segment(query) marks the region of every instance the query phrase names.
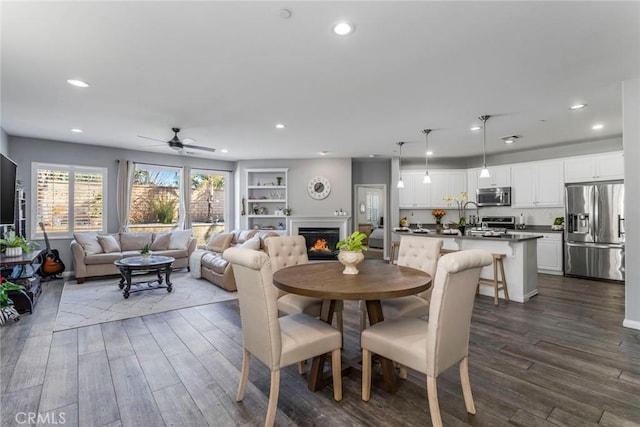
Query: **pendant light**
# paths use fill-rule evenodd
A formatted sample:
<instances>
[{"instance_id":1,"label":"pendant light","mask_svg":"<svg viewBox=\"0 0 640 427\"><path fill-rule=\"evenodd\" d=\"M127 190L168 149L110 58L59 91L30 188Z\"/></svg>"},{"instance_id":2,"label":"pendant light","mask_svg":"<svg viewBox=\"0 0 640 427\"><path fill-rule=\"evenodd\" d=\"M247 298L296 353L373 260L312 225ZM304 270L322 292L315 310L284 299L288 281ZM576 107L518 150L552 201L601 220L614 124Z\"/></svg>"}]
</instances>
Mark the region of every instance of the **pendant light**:
<instances>
[{"instance_id":1,"label":"pendant light","mask_svg":"<svg viewBox=\"0 0 640 427\"><path fill-rule=\"evenodd\" d=\"M431 179L429 175L428 166L428 154L429 150L428 141L428 136L431 131L431 129L425 129L421 131L423 132L421 133L425 134L426 141L425 152L425 175L423 179L423 183L427 184L431 184Z\"/></svg>"},{"instance_id":2,"label":"pendant light","mask_svg":"<svg viewBox=\"0 0 640 427\"><path fill-rule=\"evenodd\" d=\"M491 176L486 164L486 124L487 120L492 116L488 115L484 115L479 117L479 118L483 123L483 168L479 176L481 178L490 178Z\"/></svg>"},{"instance_id":3,"label":"pendant light","mask_svg":"<svg viewBox=\"0 0 640 427\"><path fill-rule=\"evenodd\" d=\"M400 148L399 147L400 152L399 165L399 169L401 168L402 156L402 146L406 143L402 142L397 142L397 144ZM397 184L397 188L404 188L404 184L401 173L400 174L399 179Z\"/></svg>"}]
</instances>

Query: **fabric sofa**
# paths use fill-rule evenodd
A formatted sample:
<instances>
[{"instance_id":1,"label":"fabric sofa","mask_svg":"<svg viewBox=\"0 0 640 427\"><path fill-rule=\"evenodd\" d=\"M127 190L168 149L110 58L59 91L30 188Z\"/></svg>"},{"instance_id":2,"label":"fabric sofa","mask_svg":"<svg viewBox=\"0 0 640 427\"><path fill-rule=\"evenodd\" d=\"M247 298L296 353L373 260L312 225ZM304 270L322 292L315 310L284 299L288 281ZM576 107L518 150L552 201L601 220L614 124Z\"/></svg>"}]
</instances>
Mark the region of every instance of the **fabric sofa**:
<instances>
[{"instance_id":1,"label":"fabric sofa","mask_svg":"<svg viewBox=\"0 0 640 427\"><path fill-rule=\"evenodd\" d=\"M189 267L189 257L197 247L197 241L192 235L192 230L175 230L165 233L122 233L101 235L95 232L74 233L74 240L70 243L72 253L76 279L79 284L84 282L86 278L99 276L119 274L118 268L114 265L114 261L124 258L140 255L140 251L145 245L149 246L152 254L175 257L174 268Z\"/></svg>"},{"instance_id":2,"label":"fabric sofa","mask_svg":"<svg viewBox=\"0 0 640 427\"><path fill-rule=\"evenodd\" d=\"M195 278L202 278L228 291L236 291L237 289L235 278L230 264L223 258L222 254L224 250L230 247L242 247L249 248L266 252L265 240L270 237L279 235L278 233L269 231L247 230L238 229L227 233L219 233L212 236L207 243L199 245L196 251L191 254L190 265L191 275Z\"/></svg>"}]
</instances>

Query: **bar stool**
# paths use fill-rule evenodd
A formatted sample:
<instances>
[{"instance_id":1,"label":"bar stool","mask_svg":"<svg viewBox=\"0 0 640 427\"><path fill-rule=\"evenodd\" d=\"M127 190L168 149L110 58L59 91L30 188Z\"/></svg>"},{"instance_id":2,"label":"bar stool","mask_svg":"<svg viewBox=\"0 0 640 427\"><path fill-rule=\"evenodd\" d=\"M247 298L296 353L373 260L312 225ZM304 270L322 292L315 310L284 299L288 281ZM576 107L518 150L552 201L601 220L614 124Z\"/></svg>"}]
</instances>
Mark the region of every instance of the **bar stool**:
<instances>
[{"instance_id":1,"label":"bar stool","mask_svg":"<svg viewBox=\"0 0 640 427\"><path fill-rule=\"evenodd\" d=\"M399 241L394 241L391 243L390 252L390 257L389 262L390 264L394 264L395 262L396 251L399 249L400 243Z\"/></svg>"},{"instance_id":2,"label":"bar stool","mask_svg":"<svg viewBox=\"0 0 640 427\"><path fill-rule=\"evenodd\" d=\"M481 278L479 279L477 289L477 293L479 293L479 288L481 284L490 285L494 286L494 305L498 305L498 299L499 291L503 289L505 301L509 302L509 297L506 278L504 268L503 259L507 256L503 254L492 253L493 261L493 279ZM501 280L498 279L498 266L500 270Z\"/></svg>"}]
</instances>

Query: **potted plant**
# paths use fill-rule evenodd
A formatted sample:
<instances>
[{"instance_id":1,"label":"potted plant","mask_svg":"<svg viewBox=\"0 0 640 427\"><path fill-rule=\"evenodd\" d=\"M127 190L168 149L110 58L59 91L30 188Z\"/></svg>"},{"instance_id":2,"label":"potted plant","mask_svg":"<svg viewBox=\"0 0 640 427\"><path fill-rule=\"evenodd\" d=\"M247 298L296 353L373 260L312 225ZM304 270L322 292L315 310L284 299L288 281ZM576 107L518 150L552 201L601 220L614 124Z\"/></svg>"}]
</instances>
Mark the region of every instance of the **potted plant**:
<instances>
[{"instance_id":1,"label":"potted plant","mask_svg":"<svg viewBox=\"0 0 640 427\"><path fill-rule=\"evenodd\" d=\"M554 220L552 227L551 226L552 230L559 231L564 229L564 224L565 218L563 217L556 217Z\"/></svg>"},{"instance_id":2,"label":"potted plant","mask_svg":"<svg viewBox=\"0 0 640 427\"><path fill-rule=\"evenodd\" d=\"M0 326L4 324L8 319L12 319L15 321L19 321L19 315L14 306L13 307L13 302L8 295L10 291L20 291L24 289L24 287L10 282L5 278L0 276Z\"/></svg>"},{"instance_id":3,"label":"potted plant","mask_svg":"<svg viewBox=\"0 0 640 427\"><path fill-rule=\"evenodd\" d=\"M17 235L12 231L8 231L5 235L3 239L0 239L0 245L3 246L2 250L7 257L14 257L21 256L23 252L27 253L32 251L36 248L36 244L25 239L24 237Z\"/></svg>"},{"instance_id":4,"label":"potted plant","mask_svg":"<svg viewBox=\"0 0 640 427\"><path fill-rule=\"evenodd\" d=\"M149 244L145 244L140 251L140 255L144 258L142 259L148 259L150 256L151 255L150 246Z\"/></svg>"},{"instance_id":5,"label":"potted plant","mask_svg":"<svg viewBox=\"0 0 640 427\"><path fill-rule=\"evenodd\" d=\"M364 260L364 256L363 252L369 248L363 244L367 236L364 232L356 231L344 239L339 241L336 245L336 249L338 250L338 259L345 267L342 274L358 274L357 264L358 264Z\"/></svg>"}]
</instances>

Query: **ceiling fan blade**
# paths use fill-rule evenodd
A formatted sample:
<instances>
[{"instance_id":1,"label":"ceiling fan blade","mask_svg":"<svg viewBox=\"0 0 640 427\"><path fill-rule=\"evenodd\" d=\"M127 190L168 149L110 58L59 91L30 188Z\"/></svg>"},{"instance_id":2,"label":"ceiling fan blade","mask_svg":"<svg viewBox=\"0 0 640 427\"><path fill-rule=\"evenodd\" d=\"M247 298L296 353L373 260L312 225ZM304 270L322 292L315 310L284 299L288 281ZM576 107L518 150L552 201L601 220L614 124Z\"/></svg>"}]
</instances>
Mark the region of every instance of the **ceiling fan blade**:
<instances>
[{"instance_id":1,"label":"ceiling fan blade","mask_svg":"<svg viewBox=\"0 0 640 427\"><path fill-rule=\"evenodd\" d=\"M166 141L154 138L141 135L136 135L140 138L156 141L166 143Z\"/></svg>"},{"instance_id":2,"label":"ceiling fan blade","mask_svg":"<svg viewBox=\"0 0 640 427\"><path fill-rule=\"evenodd\" d=\"M185 144L183 144L183 147L186 148L190 148L205 151L214 152L217 150L214 148L206 147L193 145Z\"/></svg>"}]
</instances>

